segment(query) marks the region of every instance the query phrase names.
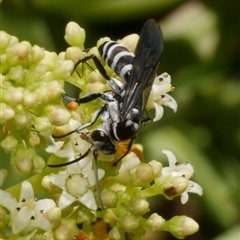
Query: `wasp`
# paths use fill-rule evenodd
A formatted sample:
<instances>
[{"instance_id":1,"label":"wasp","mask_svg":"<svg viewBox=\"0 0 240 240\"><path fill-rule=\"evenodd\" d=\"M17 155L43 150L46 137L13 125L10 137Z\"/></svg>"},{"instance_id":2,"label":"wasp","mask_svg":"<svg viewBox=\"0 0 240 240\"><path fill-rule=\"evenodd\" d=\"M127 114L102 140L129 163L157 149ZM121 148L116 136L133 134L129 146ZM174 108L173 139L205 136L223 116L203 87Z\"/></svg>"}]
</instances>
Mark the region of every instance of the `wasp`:
<instances>
[{"instance_id":1,"label":"wasp","mask_svg":"<svg viewBox=\"0 0 240 240\"><path fill-rule=\"evenodd\" d=\"M101 75L105 78L112 90L108 90L103 92L88 94L78 99L73 98L65 94L61 95L66 99L80 104L86 103L98 98L105 103L94 113L91 122L84 124L76 129L61 136L53 136L56 138L62 138L75 132L79 133L83 130L93 125L101 115L103 126L101 129L95 129L87 135L83 134L80 136L90 143L90 146L86 153L73 161L57 165L48 165L52 167L64 166L80 160L87 156L89 152L93 150L94 157L97 161L98 152L108 155L116 153L117 149L117 144L123 142L127 142L127 148L122 156L113 164L116 165L124 157L129 153L137 133L142 126L150 121L149 117L144 117L145 109L152 86L155 79L163 50L163 38L161 30L155 20L150 19L143 26L139 35L139 40L134 54L129 51L126 47L113 41L107 41L100 45L98 49L105 62L122 78L123 82L117 80L108 76L104 68L97 57L93 54L85 57L79 60L76 65L86 62L92 58Z\"/></svg>"}]
</instances>

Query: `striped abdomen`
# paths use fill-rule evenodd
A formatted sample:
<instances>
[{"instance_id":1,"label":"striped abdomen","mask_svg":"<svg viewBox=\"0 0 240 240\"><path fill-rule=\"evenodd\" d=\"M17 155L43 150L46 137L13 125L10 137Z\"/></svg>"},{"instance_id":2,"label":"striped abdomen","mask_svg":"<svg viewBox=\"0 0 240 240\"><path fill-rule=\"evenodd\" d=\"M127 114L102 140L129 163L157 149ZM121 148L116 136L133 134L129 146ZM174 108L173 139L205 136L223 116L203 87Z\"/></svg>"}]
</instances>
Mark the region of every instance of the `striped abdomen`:
<instances>
[{"instance_id":1,"label":"striped abdomen","mask_svg":"<svg viewBox=\"0 0 240 240\"><path fill-rule=\"evenodd\" d=\"M129 51L126 47L113 41L108 41L103 43L103 44L99 46L99 51L102 57L109 67L111 67L114 71L116 73L127 83L132 69L132 63L134 56L134 54Z\"/></svg>"}]
</instances>

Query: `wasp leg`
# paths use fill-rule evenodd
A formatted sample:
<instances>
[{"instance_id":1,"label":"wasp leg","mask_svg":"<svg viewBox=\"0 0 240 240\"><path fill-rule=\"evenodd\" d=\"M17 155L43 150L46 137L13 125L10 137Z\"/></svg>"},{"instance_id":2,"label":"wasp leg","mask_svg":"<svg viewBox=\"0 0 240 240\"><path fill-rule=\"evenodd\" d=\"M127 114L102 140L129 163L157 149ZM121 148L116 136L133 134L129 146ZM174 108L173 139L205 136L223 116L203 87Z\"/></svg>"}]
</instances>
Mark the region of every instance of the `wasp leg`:
<instances>
[{"instance_id":1,"label":"wasp leg","mask_svg":"<svg viewBox=\"0 0 240 240\"><path fill-rule=\"evenodd\" d=\"M71 131L66 134L59 136L54 136L53 134L53 138L62 138L67 136L70 135L75 132L79 132L87 128L95 123L100 115L104 112L107 106L107 104L104 105L100 107L100 108L96 110L90 123L85 124L79 127L74 130Z\"/></svg>"},{"instance_id":2,"label":"wasp leg","mask_svg":"<svg viewBox=\"0 0 240 240\"><path fill-rule=\"evenodd\" d=\"M125 90L125 85L119 81L113 78L109 77L105 69L98 58L93 54L91 54L79 60L75 65L74 70L75 70L77 66L81 63L85 63L87 61L91 59L93 60L95 65L99 71L101 75L105 78L111 88L119 94L122 94Z\"/></svg>"},{"instance_id":3,"label":"wasp leg","mask_svg":"<svg viewBox=\"0 0 240 240\"><path fill-rule=\"evenodd\" d=\"M98 151L96 149L93 151L94 161L93 159L94 165L95 179L96 183L95 184L96 186L97 196L101 209L104 210L104 208L101 197L100 192L99 176L98 173L98 160L97 162Z\"/></svg>"},{"instance_id":4,"label":"wasp leg","mask_svg":"<svg viewBox=\"0 0 240 240\"><path fill-rule=\"evenodd\" d=\"M93 145L90 145L90 146L86 152L84 154L77 158L72 161L59 164L47 164L47 166L53 168L67 166L71 164L75 163L86 157L92 149L93 147Z\"/></svg>"}]
</instances>

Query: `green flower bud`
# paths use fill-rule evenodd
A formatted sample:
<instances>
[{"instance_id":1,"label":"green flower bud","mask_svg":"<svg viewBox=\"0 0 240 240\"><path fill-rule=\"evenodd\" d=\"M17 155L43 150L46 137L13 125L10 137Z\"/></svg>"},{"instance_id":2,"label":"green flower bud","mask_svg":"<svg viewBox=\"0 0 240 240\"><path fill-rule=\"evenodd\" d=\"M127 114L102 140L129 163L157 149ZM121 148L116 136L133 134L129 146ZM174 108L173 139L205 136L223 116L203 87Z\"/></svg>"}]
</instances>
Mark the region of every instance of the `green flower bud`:
<instances>
[{"instance_id":1,"label":"green flower bud","mask_svg":"<svg viewBox=\"0 0 240 240\"><path fill-rule=\"evenodd\" d=\"M107 208L115 208L117 204L118 198L117 193L113 191L109 190L107 191L105 191L101 192L101 197L103 205L104 206Z\"/></svg>"},{"instance_id":2,"label":"green flower bud","mask_svg":"<svg viewBox=\"0 0 240 240\"><path fill-rule=\"evenodd\" d=\"M154 171L154 178L159 177L161 176L162 172L162 167L163 167L161 163L155 160L150 161L148 164L151 165Z\"/></svg>"},{"instance_id":3,"label":"green flower bud","mask_svg":"<svg viewBox=\"0 0 240 240\"><path fill-rule=\"evenodd\" d=\"M69 121L71 116L69 112L62 106L58 105L48 105L45 109L45 113L49 120L53 125L60 126L67 124Z\"/></svg>"},{"instance_id":4,"label":"green flower bud","mask_svg":"<svg viewBox=\"0 0 240 240\"><path fill-rule=\"evenodd\" d=\"M92 93L101 92L106 90L104 84L100 82L95 82L91 84L87 84L86 90L88 93Z\"/></svg>"},{"instance_id":5,"label":"green flower bud","mask_svg":"<svg viewBox=\"0 0 240 240\"><path fill-rule=\"evenodd\" d=\"M50 127L51 125L48 118L46 117L34 117L33 122L34 127L37 131L42 132L43 132L47 131Z\"/></svg>"},{"instance_id":6,"label":"green flower bud","mask_svg":"<svg viewBox=\"0 0 240 240\"><path fill-rule=\"evenodd\" d=\"M78 224L83 223L90 223L94 220L96 216L88 209L85 209L78 211L78 216L77 220Z\"/></svg>"},{"instance_id":7,"label":"green flower bud","mask_svg":"<svg viewBox=\"0 0 240 240\"><path fill-rule=\"evenodd\" d=\"M33 162L33 167L32 171L36 173L41 173L43 170L45 166L46 165L44 160L39 156L34 153L33 156L32 160Z\"/></svg>"},{"instance_id":8,"label":"green flower bud","mask_svg":"<svg viewBox=\"0 0 240 240\"><path fill-rule=\"evenodd\" d=\"M8 121L14 117L15 113L13 109L8 105L4 103L0 103L0 123L3 125Z\"/></svg>"},{"instance_id":9,"label":"green flower bud","mask_svg":"<svg viewBox=\"0 0 240 240\"><path fill-rule=\"evenodd\" d=\"M108 235L111 236L113 236L111 237L115 240L121 240L122 238L122 236L117 226L115 226L110 230Z\"/></svg>"},{"instance_id":10,"label":"green flower bud","mask_svg":"<svg viewBox=\"0 0 240 240\"><path fill-rule=\"evenodd\" d=\"M176 216L171 219L170 220L165 222L163 230L168 231L177 238L180 239L182 239L189 235L191 235L198 231L199 230L199 226L193 219L183 215L184 216Z\"/></svg>"},{"instance_id":11,"label":"green flower bud","mask_svg":"<svg viewBox=\"0 0 240 240\"><path fill-rule=\"evenodd\" d=\"M24 89L21 87L13 88L15 87L11 87L4 92L3 98L5 102L11 106L15 106L20 103L22 102L24 94L23 93Z\"/></svg>"},{"instance_id":12,"label":"green flower bud","mask_svg":"<svg viewBox=\"0 0 240 240\"><path fill-rule=\"evenodd\" d=\"M7 47L11 40L11 36L4 31L0 31L0 44L1 42L0 47L1 53L3 49Z\"/></svg>"},{"instance_id":13,"label":"green flower bud","mask_svg":"<svg viewBox=\"0 0 240 240\"><path fill-rule=\"evenodd\" d=\"M33 155L33 151L24 147L25 146L20 145L15 152L14 152L11 160L13 165L21 172L23 172L27 173L31 172L31 171L33 167L32 159Z\"/></svg>"},{"instance_id":14,"label":"green flower bud","mask_svg":"<svg viewBox=\"0 0 240 240\"><path fill-rule=\"evenodd\" d=\"M7 215L6 211L1 206L0 211L0 228L1 230L7 227L7 226L9 222L9 215Z\"/></svg>"},{"instance_id":15,"label":"green flower bud","mask_svg":"<svg viewBox=\"0 0 240 240\"><path fill-rule=\"evenodd\" d=\"M30 92L26 89L24 90L23 103L24 107L29 108L33 108L37 103L37 97L35 93L31 92Z\"/></svg>"},{"instance_id":16,"label":"green flower bud","mask_svg":"<svg viewBox=\"0 0 240 240\"><path fill-rule=\"evenodd\" d=\"M6 153L10 153L15 150L18 144L18 142L15 137L11 134L12 135L8 135L1 143L1 146L4 150Z\"/></svg>"},{"instance_id":17,"label":"green flower bud","mask_svg":"<svg viewBox=\"0 0 240 240\"><path fill-rule=\"evenodd\" d=\"M129 233L135 231L139 226L138 220L134 215L130 214L126 214L121 217L119 222L119 226L124 232L128 232Z\"/></svg>"},{"instance_id":18,"label":"green flower bud","mask_svg":"<svg viewBox=\"0 0 240 240\"><path fill-rule=\"evenodd\" d=\"M54 239L59 240L73 239L73 237L77 235L79 230L78 230L76 222L74 219L61 219L61 224L54 232Z\"/></svg>"},{"instance_id":19,"label":"green flower bud","mask_svg":"<svg viewBox=\"0 0 240 240\"><path fill-rule=\"evenodd\" d=\"M145 163L141 163L138 165L130 172L132 180L139 186L143 187L147 185L153 180L154 176L154 171L152 167L149 164Z\"/></svg>"},{"instance_id":20,"label":"green flower bud","mask_svg":"<svg viewBox=\"0 0 240 240\"><path fill-rule=\"evenodd\" d=\"M39 145L40 144L40 140L39 136L32 132L31 131L28 141L29 145L33 147Z\"/></svg>"},{"instance_id":21,"label":"green flower bud","mask_svg":"<svg viewBox=\"0 0 240 240\"><path fill-rule=\"evenodd\" d=\"M0 169L0 187L2 185L6 178L8 173L6 169Z\"/></svg>"},{"instance_id":22,"label":"green flower bud","mask_svg":"<svg viewBox=\"0 0 240 240\"><path fill-rule=\"evenodd\" d=\"M8 78L16 82L22 82L24 77L24 71L22 66L19 65L15 67L11 67L11 69L10 69L8 74Z\"/></svg>"},{"instance_id":23,"label":"green flower bud","mask_svg":"<svg viewBox=\"0 0 240 240\"><path fill-rule=\"evenodd\" d=\"M35 44L32 48L32 58L31 62L33 63L37 63L43 59L45 55L45 50L42 48L36 45Z\"/></svg>"},{"instance_id":24,"label":"green flower bud","mask_svg":"<svg viewBox=\"0 0 240 240\"><path fill-rule=\"evenodd\" d=\"M149 203L145 200L147 199L140 198L137 198L133 199L130 203L130 208L131 212L135 215L142 215L149 211Z\"/></svg>"},{"instance_id":25,"label":"green flower bud","mask_svg":"<svg viewBox=\"0 0 240 240\"><path fill-rule=\"evenodd\" d=\"M56 80L49 82L46 86L46 93L48 100L56 99L61 97L61 93L63 88L60 82Z\"/></svg>"},{"instance_id":26,"label":"green flower bud","mask_svg":"<svg viewBox=\"0 0 240 240\"><path fill-rule=\"evenodd\" d=\"M15 119L16 129L20 130L18 129L30 128L31 124L31 119L30 117L31 115L27 113L21 112L23 113L18 113L15 115Z\"/></svg>"},{"instance_id":27,"label":"green flower bud","mask_svg":"<svg viewBox=\"0 0 240 240\"><path fill-rule=\"evenodd\" d=\"M6 49L6 59L8 62L8 63L12 65L25 64L28 62L28 57L31 50L31 47L29 43L27 42L22 42L18 43L15 43Z\"/></svg>"},{"instance_id":28,"label":"green flower bud","mask_svg":"<svg viewBox=\"0 0 240 240\"><path fill-rule=\"evenodd\" d=\"M162 231L163 229L163 228L165 221L163 218L156 213L153 214L147 219L145 223L147 228L149 229L149 231L153 232L158 231Z\"/></svg>"},{"instance_id":29,"label":"green flower bud","mask_svg":"<svg viewBox=\"0 0 240 240\"><path fill-rule=\"evenodd\" d=\"M79 47L71 47L67 48L65 55L65 59L73 61L75 63L84 56L83 52L82 51Z\"/></svg>"},{"instance_id":30,"label":"green flower bud","mask_svg":"<svg viewBox=\"0 0 240 240\"><path fill-rule=\"evenodd\" d=\"M59 60L55 62L55 66L53 72L52 72L55 79L62 79L70 77L73 71L74 67L74 63L70 60Z\"/></svg>"},{"instance_id":31,"label":"green flower bud","mask_svg":"<svg viewBox=\"0 0 240 240\"><path fill-rule=\"evenodd\" d=\"M67 43L72 46L76 46L82 48L80 49L84 49L84 45L86 34L85 35L85 30L78 25L77 23L73 22L69 22L66 27L65 31L65 35L64 37Z\"/></svg>"}]
</instances>

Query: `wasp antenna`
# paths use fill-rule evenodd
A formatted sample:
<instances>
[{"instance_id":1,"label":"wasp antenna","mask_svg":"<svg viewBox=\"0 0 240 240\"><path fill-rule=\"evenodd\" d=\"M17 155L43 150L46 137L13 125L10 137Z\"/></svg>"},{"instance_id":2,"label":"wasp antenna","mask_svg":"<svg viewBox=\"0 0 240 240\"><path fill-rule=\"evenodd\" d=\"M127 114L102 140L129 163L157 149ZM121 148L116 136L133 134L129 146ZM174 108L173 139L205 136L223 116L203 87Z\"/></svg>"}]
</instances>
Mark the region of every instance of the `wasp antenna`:
<instances>
[{"instance_id":1,"label":"wasp antenna","mask_svg":"<svg viewBox=\"0 0 240 240\"><path fill-rule=\"evenodd\" d=\"M78 131L79 127L74 130L67 133L63 135L58 136L52 135L53 138L62 138L72 134L73 133Z\"/></svg>"},{"instance_id":2,"label":"wasp antenna","mask_svg":"<svg viewBox=\"0 0 240 240\"><path fill-rule=\"evenodd\" d=\"M72 161L59 164L47 164L48 167L54 168L67 166L77 162L86 157L92 149L93 145L90 145L90 146L86 152L84 154L77 158Z\"/></svg>"},{"instance_id":3,"label":"wasp antenna","mask_svg":"<svg viewBox=\"0 0 240 240\"><path fill-rule=\"evenodd\" d=\"M98 152L99 151L95 150L93 152L94 160L93 158L94 168L95 176L96 186L97 196L101 209L104 210L104 208L101 197L100 192L99 176L98 173L98 162L97 160Z\"/></svg>"}]
</instances>

